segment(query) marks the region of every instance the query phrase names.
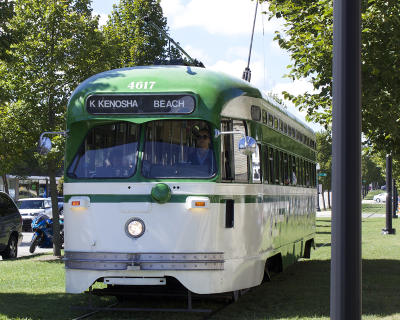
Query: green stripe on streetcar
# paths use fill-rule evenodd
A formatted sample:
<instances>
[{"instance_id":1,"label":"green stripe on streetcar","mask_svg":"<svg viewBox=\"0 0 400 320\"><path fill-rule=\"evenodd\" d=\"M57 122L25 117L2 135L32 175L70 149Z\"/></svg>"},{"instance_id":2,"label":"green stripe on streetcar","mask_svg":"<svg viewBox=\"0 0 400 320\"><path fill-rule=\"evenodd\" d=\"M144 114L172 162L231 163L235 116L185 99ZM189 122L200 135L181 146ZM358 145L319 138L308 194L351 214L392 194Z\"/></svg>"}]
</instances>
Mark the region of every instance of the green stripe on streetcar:
<instances>
[{"instance_id":1,"label":"green stripe on streetcar","mask_svg":"<svg viewBox=\"0 0 400 320\"><path fill-rule=\"evenodd\" d=\"M208 197L211 203L224 203L228 199L233 199L237 203L248 203L271 202L281 201L282 198L301 197L309 197L306 195L294 195L290 196L286 195L268 196L263 196L262 198L256 195L237 195L233 196L225 195L196 195L187 194L183 195L172 195L171 198L167 203L185 203L188 196L192 196L197 197ZM91 203L123 203L141 202L158 203L149 195L123 195L101 194L97 194L85 195L81 194L76 196L80 197L85 196L89 197ZM65 202L68 202L71 197L74 197L74 195L64 195Z\"/></svg>"}]
</instances>

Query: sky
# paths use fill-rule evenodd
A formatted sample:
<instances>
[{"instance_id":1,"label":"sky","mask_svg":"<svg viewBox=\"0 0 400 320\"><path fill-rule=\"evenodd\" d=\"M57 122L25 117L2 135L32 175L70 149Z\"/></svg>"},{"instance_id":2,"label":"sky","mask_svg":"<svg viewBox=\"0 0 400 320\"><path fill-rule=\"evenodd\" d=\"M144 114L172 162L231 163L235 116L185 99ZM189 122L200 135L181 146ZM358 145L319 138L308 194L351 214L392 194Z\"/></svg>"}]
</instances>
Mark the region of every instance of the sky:
<instances>
[{"instance_id":1,"label":"sky","mask_svg":"<svg viewBox=\"0 0 400 320\"><path fill-rule=\"evenodd\" d=\"M161 0L161 5L166 18L170 36L183 47L186 52L193 58L202 61L206 68L226 73L236 77L241 78L248 61L251 34L255 12L256 2L249 0ZM291 64L290 58L286 51L280 49L276 41L273 41L275 31L282 29L283 21L275 19L269 20L262 12L267 10L267 4L258 4L256 23L250 63L251 74L251 83L265 92L275 93L282 97L281 92L286 91L296 95L308 91L312 91L312 85L304 80L293 81L284 77L288 72L287 65ZM113 4L117 4L119 0L91 0L94 14L100 15L100 23L104 24L112 10ZM288 111L305 122L304 117L305 113L301 113L289 102L285 101ZM316 131L321 130L318 125L311 123L306 124Z\"/></svg>"}]
</instances>

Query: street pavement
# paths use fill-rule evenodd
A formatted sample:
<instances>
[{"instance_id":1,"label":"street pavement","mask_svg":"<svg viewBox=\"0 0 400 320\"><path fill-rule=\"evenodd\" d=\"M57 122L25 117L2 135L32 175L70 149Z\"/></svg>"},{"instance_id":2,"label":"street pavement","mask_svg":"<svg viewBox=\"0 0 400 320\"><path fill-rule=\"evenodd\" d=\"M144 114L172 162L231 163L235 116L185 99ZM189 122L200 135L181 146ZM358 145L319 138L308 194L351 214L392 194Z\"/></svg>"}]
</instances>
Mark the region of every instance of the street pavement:
<instances>
[{"instance_id":1,"label":"street pavement","mask_svg":"<svg viewBox=\"0 0 400 320\"><path fill-rule=\"evenodd\" d=\"M381 218L386 217L386 215L381 213L362 213L362 217L363 219L368 218ZM322 210L322 207L320 212L317 211L317 217L331 217L331 209L326 210ZM362 200L362 203L365 204L376 204L376 202L372 200Z\"/></svg>"},{"instance_id":2,"label":"street pavement","mask_svg":"<svg viewBox=\"0 0 400 320\"><path fill-rule=\"evenodd\" d=\"M18 248L18 257L22 257L27 256L36 255L40 253L47 253L52 252L53 248L41 248L37 247L34 253L32 254L29 252L30 242L32 238L33 234L33 232L23 232L23 238L22 242Z\"/></svg>"}]
</instances>

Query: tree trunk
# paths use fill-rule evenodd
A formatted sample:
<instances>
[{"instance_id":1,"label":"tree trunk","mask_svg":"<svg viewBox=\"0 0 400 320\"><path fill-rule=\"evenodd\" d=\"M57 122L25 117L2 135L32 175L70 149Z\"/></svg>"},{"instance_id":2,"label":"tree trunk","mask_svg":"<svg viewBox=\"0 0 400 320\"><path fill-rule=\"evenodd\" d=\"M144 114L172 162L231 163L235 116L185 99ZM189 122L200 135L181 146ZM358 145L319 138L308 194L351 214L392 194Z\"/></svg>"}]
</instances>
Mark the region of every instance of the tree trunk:
<instances>
[{"instance_id":1,"label":"tree trunk","mask_svg":"<svg viewBox=\"0 0 400 320\"><path fill-rule=\"evenodd\" d=\"M328 203L328 208L331 209L330 193L330 190L328 190L328 199L327 197Z\"/></svg>"},{"instance_id":2,"label":"tree trunk","mask_svg":"<svg viewBox=\"0 0 400 320\"><path fill-rule=\"evenodd\" d=\"M9 194L9 188L6 174L2 174L2 178L4 187L5 193Z\"/></svg>"},{"instance_id":3,"label":"tree trunk","mask_svg":"<svg viewBox=\"0 0 400 320\"><path fill-rule=\"evenodd\" d=\"M324 193L326 191L322 190L322 196L323 206L324 212L326 209L326 207Z\"/></svg>"},{"instance_id":4,"label":"tree trunk","mask_svg":"<svg viewBox=\"0 0 400 320\"><path fill-rule=\"evenodd\" d=\"M50 164L49 167L50 189L51 200L52 204L53 226L53 255L58 257L61 256L61 249L59 215L58 207L57 190L55 170L53 164Z\"/></svg>"}]
</instances>

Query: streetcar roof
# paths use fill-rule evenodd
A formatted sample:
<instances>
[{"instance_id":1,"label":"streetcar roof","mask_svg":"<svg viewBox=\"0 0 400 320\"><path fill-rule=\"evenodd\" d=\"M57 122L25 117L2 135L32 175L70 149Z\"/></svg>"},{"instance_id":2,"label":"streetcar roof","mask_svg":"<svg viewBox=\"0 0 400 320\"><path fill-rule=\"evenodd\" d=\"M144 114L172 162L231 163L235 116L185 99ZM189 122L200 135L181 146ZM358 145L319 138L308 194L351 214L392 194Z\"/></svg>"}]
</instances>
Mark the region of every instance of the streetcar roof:
<instances>
[{"instance_id":1,"label":"streetcar roof","mask_svg":"<svg viewBox=\"0 0 400 320\"><path fill-rule=\"evenodd\" d=\"M166 94L179 93L196 95L205 112L201 112L203 116L213 122L220 114L224 106L233 99L240 97L249 97L263 100L269 107L277 112L284 114L308 131L313 134L313 130L303 122L288 112L276 102L269 98L260 90L244 80L222 73L202 68L186 66L140 66L111 70L97 74L87 79L76 88L71 97L68 106L68 123L95 118L103 118L88 113L85 108L86 99L92 94ZM149 115L131 115L133 122L140 123L159 118L159 116ZM102 117L117 120L127 116L108 115Z\"/></svg>"}]
</instances>

